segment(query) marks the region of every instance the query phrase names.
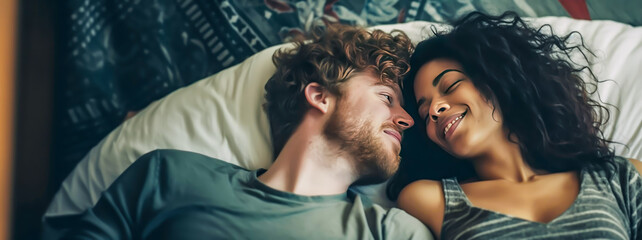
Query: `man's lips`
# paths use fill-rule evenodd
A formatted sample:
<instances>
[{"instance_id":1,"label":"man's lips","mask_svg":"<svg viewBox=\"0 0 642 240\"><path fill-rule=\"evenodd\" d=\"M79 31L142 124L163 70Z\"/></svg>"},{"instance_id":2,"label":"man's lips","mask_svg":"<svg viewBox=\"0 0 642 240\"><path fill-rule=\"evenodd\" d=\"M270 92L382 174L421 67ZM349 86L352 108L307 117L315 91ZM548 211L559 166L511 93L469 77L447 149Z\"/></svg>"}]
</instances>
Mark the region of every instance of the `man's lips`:
<instances>
[{"instance_id":1,"label":"man's lips","mask_svg":"<svg viewBox=\"0 0 642 240\"><path fill-rule=\"evenodd\" d=\"M395 138L400 142L401 142L401 135L398 131L394 130L386 129L385 131L384 129L384 133L388 134L394 137Z\"/></svg>"}]
</instances>

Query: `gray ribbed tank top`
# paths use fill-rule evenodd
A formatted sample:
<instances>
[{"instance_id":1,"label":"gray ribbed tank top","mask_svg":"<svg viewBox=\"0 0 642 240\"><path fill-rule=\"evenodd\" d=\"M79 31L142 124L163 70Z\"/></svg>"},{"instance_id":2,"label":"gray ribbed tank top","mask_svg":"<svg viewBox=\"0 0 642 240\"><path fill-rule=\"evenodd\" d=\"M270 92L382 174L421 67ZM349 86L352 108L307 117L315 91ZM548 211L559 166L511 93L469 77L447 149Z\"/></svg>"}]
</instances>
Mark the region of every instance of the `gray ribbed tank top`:
<instances>
[{"instance_id":1,"label":"gray ribbed tank top","mask_svg":"<svg viewBox=\"0 0 642 240\"><path fill-rule=\"evenodd\" d=\"M562 214L548 223L534 222L473 206L464 193L461 187L455 178L442 180L446 204L441 234L441 239L634 239L641 238L640 231L640 217L642 213L642 182L638 173L629 161L616 156L614 168L606 169L598 167L589 167L582 170L580 176L580 191L574 203Z\"/></svg>"}]
</instances>

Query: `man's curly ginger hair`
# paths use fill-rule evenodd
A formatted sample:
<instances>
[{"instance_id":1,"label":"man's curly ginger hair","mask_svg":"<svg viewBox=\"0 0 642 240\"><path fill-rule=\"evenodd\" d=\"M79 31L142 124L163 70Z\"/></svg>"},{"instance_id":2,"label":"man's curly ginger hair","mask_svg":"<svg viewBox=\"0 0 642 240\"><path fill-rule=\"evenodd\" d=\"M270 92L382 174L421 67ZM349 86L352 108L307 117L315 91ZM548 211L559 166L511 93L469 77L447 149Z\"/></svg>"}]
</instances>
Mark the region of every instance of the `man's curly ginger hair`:
<instances>
[{"instance_id":1,"label":"man's curly ginger hair","mask_svg":"<svg viewBox=\"0 0 642 240\"><path fill-rule=\"evenodd\" d=\"M276 72L265 85L266 97L265 109L269 118L275 157L279 153L289 138L300 123L309 106L304 94L305 87L310 83L316 82L331 93L340 98L342 94L341 86L357 73L369 71L376 74L384 84L399 84L404 76L409 70L408 60L413 48L412 44L407 35L400 31L395 31L388 33L378 30L369 31L363 28L338 24L327 25L324 31L319 31L308 41L297 41L294 48L278 50L273 56L273 61L276 66Z\"/></svg>"}]
</instances>

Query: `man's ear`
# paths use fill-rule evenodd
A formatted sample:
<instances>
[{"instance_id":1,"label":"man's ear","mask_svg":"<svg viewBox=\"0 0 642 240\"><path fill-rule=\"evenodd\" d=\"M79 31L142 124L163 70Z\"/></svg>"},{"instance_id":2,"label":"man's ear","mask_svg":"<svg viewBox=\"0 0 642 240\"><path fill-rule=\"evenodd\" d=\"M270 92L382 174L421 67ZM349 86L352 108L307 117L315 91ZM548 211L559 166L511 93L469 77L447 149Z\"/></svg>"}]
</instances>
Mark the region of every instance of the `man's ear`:
<instances>
[{"instance_id":1,"label":"man's ear","mask_svg":"<svg viewBox=\"0 0 642 240\"><path fill-rule=\"evenodd\" d=\"M326 88L315 82L311 82L305 87L304 92L306 99L312 108L317 109L323 113L327 113L330 108L330 105L334 98L327 90Z\"/></svg>"}]
</instances>

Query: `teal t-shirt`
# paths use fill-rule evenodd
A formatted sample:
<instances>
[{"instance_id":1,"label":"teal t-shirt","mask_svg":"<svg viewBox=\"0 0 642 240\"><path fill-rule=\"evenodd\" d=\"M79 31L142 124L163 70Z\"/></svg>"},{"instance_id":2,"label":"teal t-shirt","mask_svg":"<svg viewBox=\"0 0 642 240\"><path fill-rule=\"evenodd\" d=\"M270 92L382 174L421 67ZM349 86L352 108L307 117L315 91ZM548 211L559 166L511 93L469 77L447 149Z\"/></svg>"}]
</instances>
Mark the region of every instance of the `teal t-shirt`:
<instances>
[{"instance_id":1,"label":"teal t-shirt","mask_svg":"<svg viewBox=\"0 0 642 240\"><path fill-rule=\"evenodd\" d=\"M303 196L273 189L260 182L257 178L264 170L249 171L234 165L196 153L173 150L157 150L144 155L129 167L109 188L94 207L75 220L65 224L56 224L56 218L44 220L52 225L67 229L64 238L68 239L432 239L432 235L423 224L403 211L395 208L386 211L377 205L370 204L352 191L343 194L327 196Z\"/></svg>"}]
</instances>

